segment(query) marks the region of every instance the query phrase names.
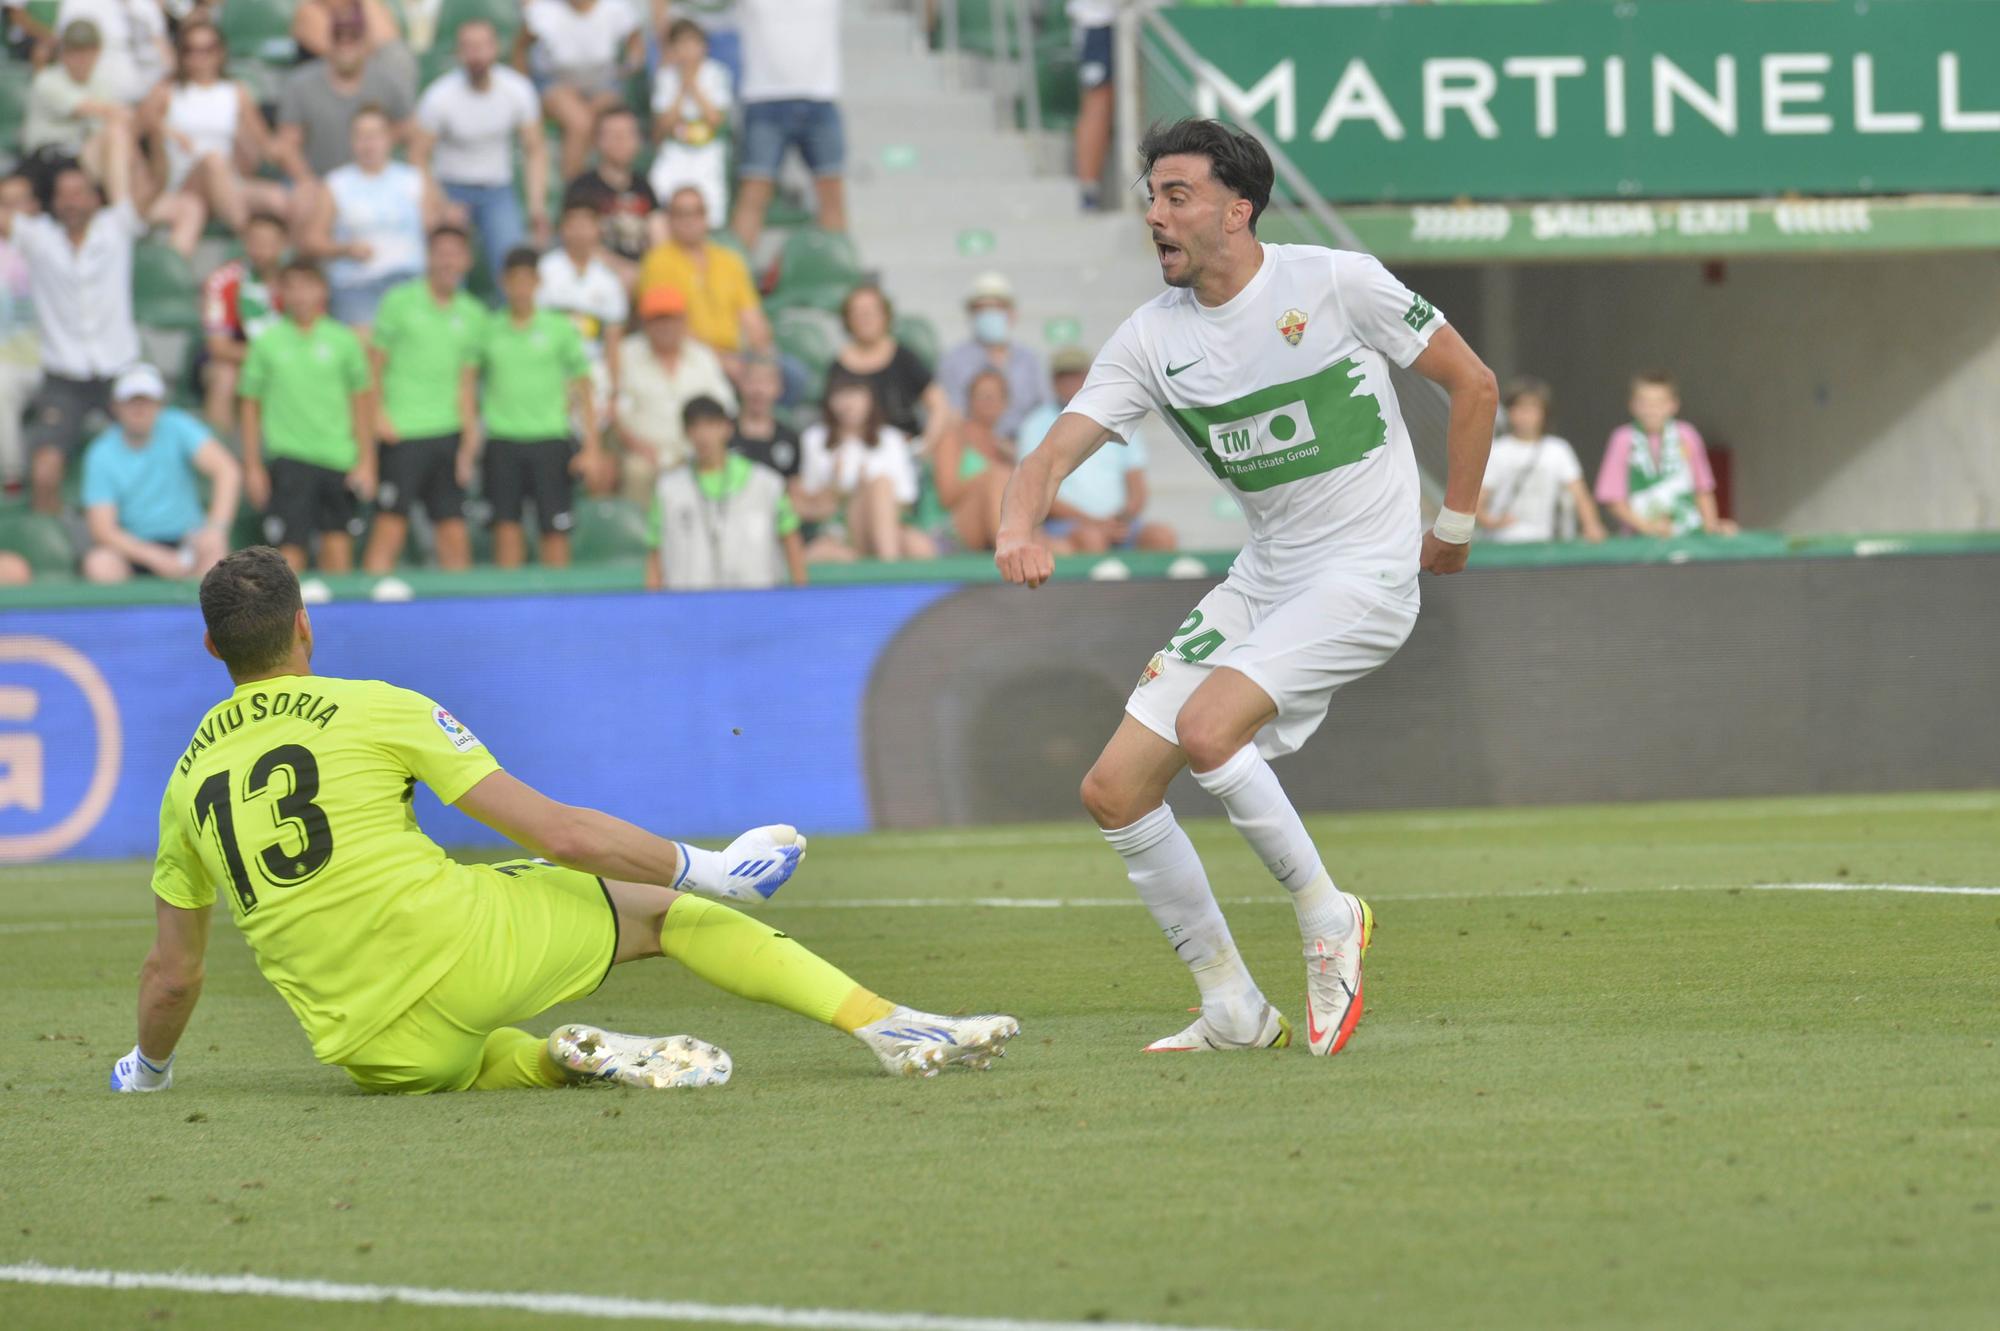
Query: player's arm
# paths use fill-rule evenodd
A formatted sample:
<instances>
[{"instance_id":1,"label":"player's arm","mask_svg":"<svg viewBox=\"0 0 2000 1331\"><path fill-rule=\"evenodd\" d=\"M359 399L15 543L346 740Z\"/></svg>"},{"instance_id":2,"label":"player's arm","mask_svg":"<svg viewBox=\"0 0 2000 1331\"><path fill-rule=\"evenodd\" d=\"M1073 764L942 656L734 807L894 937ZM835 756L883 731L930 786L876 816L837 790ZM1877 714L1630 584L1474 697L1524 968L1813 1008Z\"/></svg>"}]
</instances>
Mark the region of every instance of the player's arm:
<instances>
[{"instance_id":1,"label":"player's arm","mask_svg":"<svg viewBox=\"0 0 2000 1331\"><path fill-rule=\"evenodd\" d=\"M1043 442L1018 463L1005 491L996 546L996 563L1006 581L1038 587L1053 574L1053 557L1046 546L1035 539L1035 531L1048 516L1062 482L1111 437L1110 431L1092 418L1067 411L1056 418Z\"/></svg>"},{"instance_id":2,"label":"player's arm","mask_svg":"<svg viewBox=\"0 0 2000 1331\"><path fill-rule=\"evenodd\" d=\"M201 994L212 907L184 908L156 898L156 938L141 970L138 1009L138 1043L134 1052L148 1064L163 1070L171 1060Z\"/></svg>"},{"instance_id":3,"label":"player's arm","mask_svg":"<svg viewBox=\"0 0 2000 1331\"><path fill-rule=\"evenodd\" d=\"M538 857L601 877L678 887L684 864L677 844L603 812L557 802L503 771L494 771L474 784L453 805Z\"/></svg>"},{"instance_id":4,"label":"player's arm","mask_svg":"<svg viewBox=\"0 0 2000 1331\"><path fill-rule=\"evenodd\" d=\"M1451 400L1447 439L1448 463L1443 506L1456 512L1470 514L1478 510L1482 482L1486 472L1498 399L1498 385L1493 373L1449 323L1437 328L1422 353L1410 364L1414 370L1446 389ZM1437 575L1463 571L1469 552L1469 542L1445 542L1431 530L1424 535L1420 566Z\"/></svg>"}]
</instances>

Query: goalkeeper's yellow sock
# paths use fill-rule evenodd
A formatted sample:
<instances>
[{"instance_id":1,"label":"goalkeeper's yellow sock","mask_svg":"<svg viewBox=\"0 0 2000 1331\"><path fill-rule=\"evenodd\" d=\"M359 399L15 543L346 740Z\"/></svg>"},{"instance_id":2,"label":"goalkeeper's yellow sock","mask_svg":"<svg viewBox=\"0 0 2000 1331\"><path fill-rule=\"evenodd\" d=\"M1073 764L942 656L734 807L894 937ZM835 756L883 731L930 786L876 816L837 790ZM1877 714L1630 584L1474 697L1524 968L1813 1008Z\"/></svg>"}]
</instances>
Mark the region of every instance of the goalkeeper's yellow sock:
<instances>
[{"instance_id":1,"label":"goalkeeper's yellow sock","mask_svg":"<svg viewBox=\"0 0 2000 1331\"><path fill-rule=\"evenodd\" d=\"M482 1051L481 1067L470 1088L477 1090L552 1088L568 1085L569 1078L548 1054L546 1040L516 1028L507 1027L489 1033Z\"/></svg>"},{"instance_id":2,"label":"goalkeeper's yellow sock","mask_svg":"<svg viewBox=\"0 0 2000 1331\"><path fill-rule=\"evenodd\" d=\"M849 1033L889 1015L894 1006L781 932L713 900L683 894L666 913L660 941L663 953L706 981L733 994L756 1001L770 1003Z\"/></svg>"}]
</instances>

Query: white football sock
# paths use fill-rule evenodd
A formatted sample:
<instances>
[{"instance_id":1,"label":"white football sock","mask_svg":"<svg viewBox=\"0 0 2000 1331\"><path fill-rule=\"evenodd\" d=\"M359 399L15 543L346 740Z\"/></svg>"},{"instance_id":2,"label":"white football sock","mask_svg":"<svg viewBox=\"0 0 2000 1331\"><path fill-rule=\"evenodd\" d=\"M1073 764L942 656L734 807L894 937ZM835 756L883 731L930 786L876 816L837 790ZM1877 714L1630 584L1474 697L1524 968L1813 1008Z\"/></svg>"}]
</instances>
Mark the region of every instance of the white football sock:
<instances>
[{"instance_id":1,"label":"white football sock","mask_svg":"<svg viewBox=\"0 0 2000 1331\"><path fill-rule=\"evenodd\" d=\"M1256 1035L1266 1004L1264 997L1238 954L1193 845L1165 804L1125 828L1104 830L1103 836L1125 861L1129 880L1176 952L1189 967L1201 993L1203 1011L1211 1027L1226 1039L1250 1040Z\"/></svg>"},{"instance_id":2,"label":"white football sock","mask_svg":"<svg viewBox=\"0 0 2000 1331\"><path fill-rule=\"evenodd\" d=\"M1219 768L1193 774L1200 785L1222 803L1231 821L1279 883L1291 893L1302 934L1307 938L1344 933L1353 927L1353 912L1346 896L1335 887L1301 821L1274 772L1253 745L1246 745Z\"/></svg>"}]
</instances>

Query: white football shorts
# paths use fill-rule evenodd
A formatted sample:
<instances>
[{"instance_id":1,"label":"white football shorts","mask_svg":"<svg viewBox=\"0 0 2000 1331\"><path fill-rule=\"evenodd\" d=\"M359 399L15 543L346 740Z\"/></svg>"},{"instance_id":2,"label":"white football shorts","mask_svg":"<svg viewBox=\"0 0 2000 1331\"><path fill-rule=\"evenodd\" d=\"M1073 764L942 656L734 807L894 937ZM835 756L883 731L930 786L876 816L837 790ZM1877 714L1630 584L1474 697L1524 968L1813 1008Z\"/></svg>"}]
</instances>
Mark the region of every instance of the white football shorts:
<instances>
[{"instance_id":1,"label":"white football shorts","mask_svg":"<svg viewBox=\"0 0 2000 1331\"><path fill-rule=\"evenodd\" d=\"M1330 573L1297 590L1275 598L1254 597L1229 578L1207 594L1163 649L1152 657L1126 705L1126 712L1165 740L1178 744L1177 719L1183 706L1214 667L1228 667L1246 675L1276 702L1279 715L1256 736L1259 752L1268 759L1297 751L1321 724L1337 688L1366 676L1391 658L1414 630L1420 599L1416 583L1385 587L1377 578Z\"/></svg>"}]
</instances>

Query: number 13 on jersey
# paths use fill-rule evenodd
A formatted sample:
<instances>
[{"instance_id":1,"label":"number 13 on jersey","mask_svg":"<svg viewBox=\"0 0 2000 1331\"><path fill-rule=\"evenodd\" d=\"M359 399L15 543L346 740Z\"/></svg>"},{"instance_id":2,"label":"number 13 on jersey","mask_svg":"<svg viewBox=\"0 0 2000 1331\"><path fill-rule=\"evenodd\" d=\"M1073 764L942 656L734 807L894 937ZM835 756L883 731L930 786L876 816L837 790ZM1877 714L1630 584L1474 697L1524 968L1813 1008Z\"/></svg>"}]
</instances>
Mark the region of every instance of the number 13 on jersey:
<instances>
[{"instance_id":1,"label":"number 13 on jersey","mask_svg":"<svg viewBox=\"0 0 2000 1331\"><path fill-rule=\"evenodd\" d=\"M266 752L251 765L237 789L235 773L225 769L211 774L196 791L192 809L195 826L203 836L212 838L234 890L239 911L247 915L258 906L257 884L239 836L238 815L243 815L242 834L261 840L264 818L269 817L272 839L254 852L256 875L271 886L292 887L306 882L324 869L334 852L334 837L324 810L316 802L320 788L319 766L313 752L299 744L282 744Z\"/></svg>"}]
</instances>

